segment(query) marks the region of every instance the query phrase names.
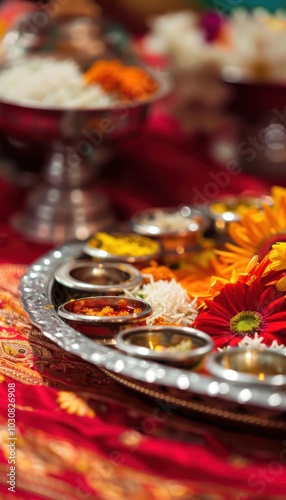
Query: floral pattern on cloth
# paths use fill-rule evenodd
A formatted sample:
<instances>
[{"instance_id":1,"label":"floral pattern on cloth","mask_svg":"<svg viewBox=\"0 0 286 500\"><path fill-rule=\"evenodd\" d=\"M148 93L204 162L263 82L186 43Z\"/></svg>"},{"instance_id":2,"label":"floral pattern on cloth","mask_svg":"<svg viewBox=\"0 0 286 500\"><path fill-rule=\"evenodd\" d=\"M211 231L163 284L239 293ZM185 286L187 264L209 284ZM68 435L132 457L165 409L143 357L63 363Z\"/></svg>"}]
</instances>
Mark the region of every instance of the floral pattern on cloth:
<instances>
[{"instance_id":1,"label":"floral pattern on cloth","mask_svg":"<svg viewBox=\"0 0 286 500\"><path fill-rule=\"evenodd\" d=\"M10 376L26 384L41 385L46 385L57 388L77 388L91 386L95 384L109 384L110 380L97 373L95 368L76 357L65 352L55 344L44 337L42 333L30 323L27 314L23 311L17 296L17 289L20 276L23 274L25 267L14 265L1 265L0 314L0 354L1 358L0 373Z\"/></svg>"}]
</instances>

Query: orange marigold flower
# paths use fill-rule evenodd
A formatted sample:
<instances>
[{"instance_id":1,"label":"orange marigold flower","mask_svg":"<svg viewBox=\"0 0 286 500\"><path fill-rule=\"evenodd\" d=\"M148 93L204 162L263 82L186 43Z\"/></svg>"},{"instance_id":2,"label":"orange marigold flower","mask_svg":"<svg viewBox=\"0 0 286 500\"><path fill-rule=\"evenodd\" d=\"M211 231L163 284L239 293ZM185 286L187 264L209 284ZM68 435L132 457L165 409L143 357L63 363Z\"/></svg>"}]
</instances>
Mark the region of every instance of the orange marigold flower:
<instances>
[{"instance_id":1,"label":"orange marigold flower","mask_svg":"<svg viewBox=\"0 0 286 500\"><path fill-rule=\"evenodd\" d=\"M155 91L157 90L158 84L155 79L142 68L135 66L126 66L121 61L116 59L117 60L103 60L97 61L88 69L84 75L88 84L98 84L107 92L116 94L119 99L124 101L129 100L138 100L146 98Z\"/></svg>"},{"instance_id":2,"label":"orange marigold flower","mask_svg":"<svg viewBox=\"0 0 286 500\"><path fill-rule=\"evenodd\" d=\"M163 317L159 317L157 318L153 321L153 325L160 326L181 326L177 324L179 323L171 323L164 320Z\"/></svg>"},{"instance_id":3,"label":"orange marigold flower","mask_svg":"<svg viewBox=\"0 0 286 500\"><path fill-rule=\"evenodd\" d=\"M152 266L146 267L142 269L141 268L141 273L144 274L149 275L147 274L152 275L155 281L163 280L167 281L171 281L175 276L174 272L168 267L163 265L159 266L160 265L154 265Z\"/></svg>"},{"instance_id":4,"label":"orange marigold flower","mask_svg":"<svg viewBox=\"0 0 286 500\"><path fill-rule=\"evenodd\" d=\"M209 289L212 275L221 276L224 265L219 261L217 256L214 253L213 249L207 249L200 252L195 253L186 261L181 265L183 266L174 272L176 279L187 292L190 297L198 297L199 303L203 302L207 298L211 298L213 292L209 292Z\"/></svg>"}]
</instances>

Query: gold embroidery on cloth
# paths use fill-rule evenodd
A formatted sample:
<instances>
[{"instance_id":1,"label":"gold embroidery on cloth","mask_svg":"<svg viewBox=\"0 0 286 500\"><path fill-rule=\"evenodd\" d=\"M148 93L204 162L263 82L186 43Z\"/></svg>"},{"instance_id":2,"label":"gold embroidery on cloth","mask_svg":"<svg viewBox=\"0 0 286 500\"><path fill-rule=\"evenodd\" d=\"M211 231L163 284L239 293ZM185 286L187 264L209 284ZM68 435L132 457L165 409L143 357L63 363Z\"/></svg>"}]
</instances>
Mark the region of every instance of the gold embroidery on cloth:
<instances>
[{"instance_id":1,"label":"gold embroidery on cloth","mask_svg":"<svg viewBox=\"0 0 286 500\"><path fill-rule=\"evenodd\" d=\"M0 297L0 373L26 384L49 386L60 389L72 389L91 388L98 385L114 384L111 380L104 376L95 367L64 351L46 337L30 323L28 317L22 308L16 295L19 278L24 272L24 266L6 266L0 265L0 280L1 284Z\"/></svg>"},{"instance_id":2,"label":"gold embroidery on cloth","mask_svg":"<svg viewBox=\"0 0 286 500\"><path fill-rule=\"evenodd\" d=\"M18 292L19 279L24 275L26 269L26 265L14 264L1 264L1 288L7 292L9 292L15 296L17 296Z\"/></svg>"},{"instance_id":3,"label":"gold embroidery on cloth","mask_svg":"<svg viewBox=\"0 0 286 500\"><path fill-rule=\"evenodd\" d=\"M19 330L19 332L24 332L32 328L29 322L28 317L22 308L17 298L10 293L2 290L0 290L0 332L4 334L6 329L6 335L9 336L9 333L14 334L12 327ZM2 280L1 285L2 287Z\"/></svg>"},{"instance_id":4,"label":"gold embroidery on cloth","mask_svg":"<svg viewBox=\"0 0 286 500\"><path fill-rule=\"evenodd\" d=\"M70 414L75 414L79 416L87 416L91 418L95 416L93 409L88 406L87 402L78 396L71 392L64 391L60 391L57 396L57 402L61 408L65 410Z\"/></svg>"}]
</instances>

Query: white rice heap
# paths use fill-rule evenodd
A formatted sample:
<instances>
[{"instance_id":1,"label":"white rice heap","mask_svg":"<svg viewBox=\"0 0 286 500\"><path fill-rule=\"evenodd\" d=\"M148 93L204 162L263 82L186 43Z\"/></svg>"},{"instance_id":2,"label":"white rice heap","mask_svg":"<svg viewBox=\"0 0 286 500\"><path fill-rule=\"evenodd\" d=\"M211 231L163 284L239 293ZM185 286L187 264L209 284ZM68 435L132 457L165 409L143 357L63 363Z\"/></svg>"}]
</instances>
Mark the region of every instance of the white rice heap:
<instances>
[{"instance_id":1,"label":"white rice heap","mask_svg":"<svg viewBox=\"0 0 286 500\"><path fill-rule=\"evenodd\" d=\"M113 97L108 94L98 85L88 85L85 81L84 77L76 63L71 60L58 60L51 57L42 58L38 57L33 57L26 60L22 60L14 64L0 73L0 98L17 103L39 103L44 106L51 107L78 108L93 108L109 106L114 101Z\"/></svg>"},{"instance_id":2,"label":"white rice heap","mask_svg":"<svg viewBox=\"0 0 286 500\"><path fill-rule=\"evenodd\" d=\"M150 282L145 284L139 289L133 291L133 293L126 291L126 295L142 298L144 300L149 303L153 310L152 315L146 320L147 324L152 324L156 318L162 317L163 320L171 324L177 324L181 326L190 326L193 322L198 314L196 306L197 298L191 300L187 293L182 286L173 279L171 281L163 280L154 281L153 277L148 275Z\"/></svg>"}]
</instances>

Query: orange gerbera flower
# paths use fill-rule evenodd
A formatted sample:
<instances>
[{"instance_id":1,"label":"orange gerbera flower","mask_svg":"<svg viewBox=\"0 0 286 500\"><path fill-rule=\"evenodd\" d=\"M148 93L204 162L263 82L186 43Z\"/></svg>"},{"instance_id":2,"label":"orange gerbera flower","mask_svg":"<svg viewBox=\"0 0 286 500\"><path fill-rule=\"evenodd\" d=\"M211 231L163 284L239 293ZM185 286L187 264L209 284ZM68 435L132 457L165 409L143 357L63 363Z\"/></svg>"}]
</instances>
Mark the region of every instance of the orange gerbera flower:
<instances>
[{"instance_id":1,"label":"orange gerbera flower","mask_svg":"<svg viewBox=\"0 0 286 500\"><path fill-rule=\"evenodd\" d=\"M272 285L276 283L274 280L276 276L269 267L269 262L270 262L268 254L267 254L260 263L257 256L251 258L243 272L236 272L236 270L233 270L229 279L224 276L211 276L210 282L205 299L214 299L221 291L225 286L230 283L234 284L238 282L243 283L249 285L256 280L261 280L265 286Z\"/></svg>"},{"instance_id":2,"label":"orange gerbera flower","mask_svg":"<svg viewBox=\"0 0 286 500\"><path fill-rule=\"evenodd\" d=\"M262 209L252 208L243 216L241 221L230 223L229 235L233 243L225 243L226 251L217 250L216 252L219 256L221 261L226 266L222 274L229 276L234 268L237 272L243 272L247 264L254 255L258 255L258 260L261 260L276 242L286 241L286 235L285 231L286 225L286 190L276 186L272 188L271 193L273 200L273 207L263 203Z\"/></svg>"},{"instance_id":3,"label":"orange gerbera flower","mask_svg":"<svg viewBox=\"0 0 286 500\"><path fill-rule=\"evenodd\" d=\"M220 263L217 257L214 253L213 249L207 249L192 255L189 260L183 263L181 268L173 271L176 277L176 279L187 292L190 297L198 297L199 303L212 296L208 292L210 285L210 279L214 274L220 276L221 272L224 267L224 264Z\"/></svg>"}]
</instances>

